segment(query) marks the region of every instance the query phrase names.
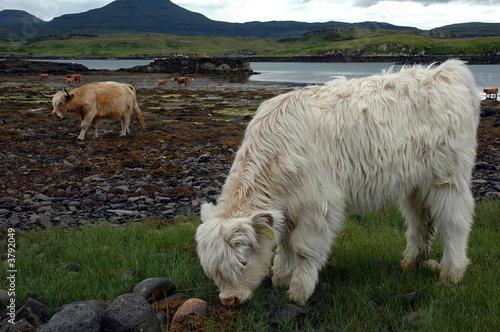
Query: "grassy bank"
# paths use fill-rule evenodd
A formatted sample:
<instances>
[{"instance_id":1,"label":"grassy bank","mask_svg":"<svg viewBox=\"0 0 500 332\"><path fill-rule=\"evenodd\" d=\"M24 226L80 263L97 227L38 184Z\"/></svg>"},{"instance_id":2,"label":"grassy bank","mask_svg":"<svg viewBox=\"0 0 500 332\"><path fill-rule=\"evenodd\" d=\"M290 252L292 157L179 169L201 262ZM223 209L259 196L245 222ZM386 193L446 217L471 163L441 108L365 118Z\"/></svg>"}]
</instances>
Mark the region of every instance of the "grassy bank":
<instances>
[{"instance_id":1,"label":"grassy bank","mask_svg":"<svg viewBox=\"0 0 500 332\"><path fill-rule=\"evenodd\" d=\"M500 202L487 201L477 204L474 228L471 235L469 255L472 262L462 283L456 286L437 284L437 275L422 268L403 273L398 265L405 246L403 219L396 209L389 209L359 217L350 217L332 249L331 260L322 272L315 292L305 308L315 319L306 322L300 329L311 330L315 321L328 330L363 331L395 330L444 331L492 331L500 327L500 294L498 279L500 272L498 239L500 234ZM217 288L204 274L197 258L194 239L194 233L199 220L192 218L169 224L154 219L119 227L103 222L81 228L56 228L16 235L17 302L20 306L30 296L44 298L51 309L69 302L88 299L97 299L109 302L145 278L159 276L168 278L189 296L212 301L217 297ZM259 289L252 299L239 308L242 314L233 330L246 330L258 325L266 328L269 315L280 305L287 303L285 290ZM442 244L438 239L431 255L438 259L442 253ZM5 275L7 266L1 265L0 274ZM3 279L0 287L7 288L7 282ZM284 331L297 326L285 326Z\"/></svg>"},{"instance_id":2,"label":"grassy bank","mask_svg":"<svg viewBox=\"0 0 500 332\"><path fill-rule=\"evenodd\" d=\"M427 55L482 55L493 54L500 49L500 37L476 38L463 39L459 38L434 38L410 35L384 30L374 30L357 29L344 32L323 31L313 34L307 34L300 38L276 39L247 38L237 37L233 38L213 37L181 36L158 34L110 34L93 37L78 36L65 39L55 39L26 42L12 42L0 40L0 55L49 57L54 56L77 57L159 57L174 54L205 56L239 56L243 55L266 56L322 55L332 51L340 51L353 54L379 55L396 54L414 55L423 53Z\"/></svg>"}]
</instances>

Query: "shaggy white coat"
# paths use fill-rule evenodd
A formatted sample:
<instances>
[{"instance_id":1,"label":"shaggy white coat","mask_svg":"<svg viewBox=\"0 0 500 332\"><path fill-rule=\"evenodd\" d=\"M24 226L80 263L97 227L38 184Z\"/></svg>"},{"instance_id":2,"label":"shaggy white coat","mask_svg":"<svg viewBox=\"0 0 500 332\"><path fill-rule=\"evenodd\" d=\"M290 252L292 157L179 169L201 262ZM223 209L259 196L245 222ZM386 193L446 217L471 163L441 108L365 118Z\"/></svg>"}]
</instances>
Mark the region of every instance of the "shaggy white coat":
<instances>
[{"instance_id":1,"label":"shaggy white coat","mask_svg":"<svg viewBox=\"0 0 500 332\"><path fill-rule=\"evenodd\" d=\"M313 86L281 95L263 103L248 127L217 204L204 204L201 211L202 222L196 233L197 249L201 264L219 288L222 303L236 305L246 300L268 272L274 245L278 245L272 270L274 286L289 287L289 299L303 305L312 294L318 279L318 272L326 261L333 241L342 226L345 213L379 209L391 203L398 204L407 222L407 244L402 265L407 268L421 262L431 268L441 269L440 280L456 283L461 280L469 262L466 253L474 206L474 200L470 189L471 175L476 153L476 134L479 118L479 100L473 76L464 63L458 60L449 60L435 68L418 66L405 67L396 73L389 72L360 79L339 78L322 86ZM437 228L444 242L444 253L440 265L429 258L429 251Z\"/></svg>"},{"instance_id":2,"label":"shaggy white coat","mask_svg":"<svg viewBox=\"0 0 500 332\"><path fill-rule=\"evenodd\" d=\"M69 92L64 91L60 91L52 96L52 100L53 108L52 115L60 119L64 117L66 113L73 113L82 120L80 133L78 139L83 140L88 127L92 125L94 138L98 138L98 125L100 121L107 120L121 120L121 132L120 136L124 136L130 132L129 125L132 112L133 110L142 129L145 127L143 118L136 99L136 91L132 85L113 82L96 82L86 84Z\"/></svg>"}]
</instances>

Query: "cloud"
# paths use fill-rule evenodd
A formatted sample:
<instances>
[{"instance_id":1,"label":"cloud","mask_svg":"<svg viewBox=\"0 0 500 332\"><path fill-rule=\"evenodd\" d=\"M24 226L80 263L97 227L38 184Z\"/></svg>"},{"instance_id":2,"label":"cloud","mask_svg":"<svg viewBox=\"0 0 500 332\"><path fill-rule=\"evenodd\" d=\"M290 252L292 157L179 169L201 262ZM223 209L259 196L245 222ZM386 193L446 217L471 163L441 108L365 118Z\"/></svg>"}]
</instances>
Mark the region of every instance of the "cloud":
<instances>
[{"instance_id":1,"label":"cloud","mask_svg":"<svg viewBox=\"0 0 500 332\"><path fill-rule=\"evenodd\" d=\"M424 6L429 6L439 4L446 4L448 3L478 5L500 5L500 0L389 0L391 1L383 0L354 0L353 5L359 7L363 7L365 8L373 6L383 2L411 2L420 4Z\"/></svg>"}]
</instances>

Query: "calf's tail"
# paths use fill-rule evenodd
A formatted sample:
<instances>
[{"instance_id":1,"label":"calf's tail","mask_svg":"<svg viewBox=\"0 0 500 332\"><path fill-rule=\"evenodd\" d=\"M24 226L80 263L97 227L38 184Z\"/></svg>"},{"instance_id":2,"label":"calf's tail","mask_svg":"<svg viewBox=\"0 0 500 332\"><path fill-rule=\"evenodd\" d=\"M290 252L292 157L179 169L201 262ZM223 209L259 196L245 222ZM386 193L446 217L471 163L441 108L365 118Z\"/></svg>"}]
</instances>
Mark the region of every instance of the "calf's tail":
<instances>
[{"instance_id":1,"label":"calf's tail","mask_svg":"<svg viewBox=\"0 0 500 332\"><path fill-rule=\"evenodd\" d=\"M132 85L128 84L128 87L133 91L134 95L134 104L133 106L134 112L139 123L141 128L144 129L145 129L145 123L141 112L137 102L136 91L134 87Z\"/></svg>"},{"instance_id":2,"label":"calf's tail","mask_svg":"<svg viewBox=\"0 0 500 332\"><path fill-rule=\"evenodd\" d=\"M134 106L133 104L135 114L137 119L139 123L141 128L144 129L145 129L145 123L141 112L137 103L137 101L138 100L134 99Z\"/></svg>"}]
</instances>

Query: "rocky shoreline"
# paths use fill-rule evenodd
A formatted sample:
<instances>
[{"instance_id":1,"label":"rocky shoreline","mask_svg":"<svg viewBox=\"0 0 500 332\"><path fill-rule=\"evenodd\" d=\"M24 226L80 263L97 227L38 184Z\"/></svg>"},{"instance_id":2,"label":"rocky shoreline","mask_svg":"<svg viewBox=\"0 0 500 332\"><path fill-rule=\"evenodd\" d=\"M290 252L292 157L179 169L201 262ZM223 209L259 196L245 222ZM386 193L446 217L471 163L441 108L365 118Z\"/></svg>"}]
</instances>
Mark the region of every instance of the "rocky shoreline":
<instances>
[{"instance_id":1,"label":"rocky shoreline","mask_svg":"<svg viewBox=\"0 0 500 332\"><path fill-rule=\"evenodd\" d=\"M238 84L228 84L201 78L192 87L184 88L173 86L169 90L138 88L138 95L148 128L142 133L133 122L132 135L124 138L117 138L118 124L109 123L100 137L94 140L89 135L83 143L76 139L79 122L72 118L58 122L47 115L50 104L45 99L35 100L30 97L18 102L16 111L13 106L0 112L0 126L4 134L1 142L4 147L0 154L0 227L14 228L20 232L57 226L76 226L103 220L118 224L150 217L168 219L198 213L201 202L214 201L220 192L251 114L262 101L290 89L285 87ZM476 200L487 198L500 198L500 143L500 122L499 101L484 100L482 106L477 164L473 174L473 190ZM30 94L31 88L23 84L20 88L0 87L2 94L11 94L16 90L18 95ZM139 80L136 85L145 80L143 75L128 77L128 81Z\"/></svg>"}]
</instances>

